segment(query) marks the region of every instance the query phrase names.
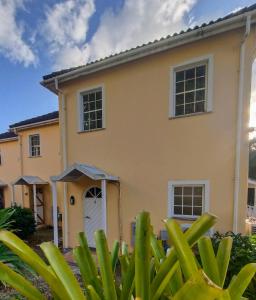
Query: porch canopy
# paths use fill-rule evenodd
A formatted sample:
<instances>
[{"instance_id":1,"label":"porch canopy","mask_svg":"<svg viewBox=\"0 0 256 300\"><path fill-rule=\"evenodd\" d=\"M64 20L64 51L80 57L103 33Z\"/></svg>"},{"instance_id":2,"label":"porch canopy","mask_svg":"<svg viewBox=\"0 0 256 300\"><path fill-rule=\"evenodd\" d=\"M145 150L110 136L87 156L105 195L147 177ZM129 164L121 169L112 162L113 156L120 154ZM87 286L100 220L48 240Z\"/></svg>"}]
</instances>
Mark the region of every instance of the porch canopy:
<instances>
[{"instance_id":1,"label":"porch canopy","mask_svg":"<svg viewBox=\"0 0 256 300\"><path fill-rule=\"evenodd\" d=\"M14 186L19 185L23 185L32 186L33 188L33 196L34 212L34 216L36 223L36 224L40 224L40 217L38 214L38 206L37 195L36 186L39 185L46 185L49 183L36 176L22 176L18 178L12 183L13 202L14 204L15 200L15 197Z\"/></svg>"},{"instance_id":2,"label":"porch canopy","mask_svg":"<svg viewBox=\"0 0 256 300\"><path fill-rule=\"evenodd\" d=\"M8 185L6 184L5 184L1 179L0 182L0 188L5 187Z\"/></svg>"},{"instance_id":3,"label":"porch canopy","mask_svg":"<svg viewBox=\"0 0 256 300\"><path fill-rule=\"evenodd\" d=\"M75 163L69 167L60 174L61 175L51 177L52 184L52 188L53 214L54 236L54 241L55 245L58 245L58 227L57 204L57 191L56 182L75 182L85 176L97 181L101 181L102 197L103 212L106 212L106 181L113 181L118 182L119 178L115 176L109 174L103 170L91 165ZM64 234L67 234L68 229L67 226L67 208L64 200L64 216L65 220L64 225ZM106 217L105 213L102 217L104 221L105 227L106 229ZM68 239L66 237L65 241Z\"/></svg>"}]
</instances>

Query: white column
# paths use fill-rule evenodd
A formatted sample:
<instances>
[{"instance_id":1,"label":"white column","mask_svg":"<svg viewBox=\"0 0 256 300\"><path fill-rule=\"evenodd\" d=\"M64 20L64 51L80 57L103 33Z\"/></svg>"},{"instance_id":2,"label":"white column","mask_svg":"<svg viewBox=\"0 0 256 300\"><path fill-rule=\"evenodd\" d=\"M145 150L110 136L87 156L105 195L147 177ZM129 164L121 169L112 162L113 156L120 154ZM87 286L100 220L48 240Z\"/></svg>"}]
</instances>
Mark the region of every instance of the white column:
<instances>
[{"instance_id":1,"label":"white column","mask_svg":"<svg viewBox=\"0 0 256 300\"><path fill-rule=\"evenodd\" d=\"M102 180L101 182L102 198L102 220L105 233L107 234L107 184L106 180Z\"/></svg>"},{"instance_id":2,"label":"white column","mask_svg":"<svg viewBox=\"0 0 256 300\"><path fill-rule=\"evenodd\" d=\"M15 185L11 184L12 197L11 201L11 205L13 206L15 202Z\"/></svg>"},{"instance_id":3,"label":"white column","mask_svg":"<svg viewBox=\"0 0 256 300\"><path fill-rule=\"evenodd\" d=\"M33 195L34 209L34 216L36 224L37 224L37 206L36 191L36 184L33 184Z\"/></svg>"},{"instance_id":4,"label":"white column","mask_svg":"<svg viewBox=\"0 0 256 300\"><path fill-rule=\"evenodd\" d=\"M52 181L51 185L52 189L52 200L53 218L54 236L54 243L58 248L58 218L57 201L57 192L56 181Z\"/></svg>"}]
</instances>

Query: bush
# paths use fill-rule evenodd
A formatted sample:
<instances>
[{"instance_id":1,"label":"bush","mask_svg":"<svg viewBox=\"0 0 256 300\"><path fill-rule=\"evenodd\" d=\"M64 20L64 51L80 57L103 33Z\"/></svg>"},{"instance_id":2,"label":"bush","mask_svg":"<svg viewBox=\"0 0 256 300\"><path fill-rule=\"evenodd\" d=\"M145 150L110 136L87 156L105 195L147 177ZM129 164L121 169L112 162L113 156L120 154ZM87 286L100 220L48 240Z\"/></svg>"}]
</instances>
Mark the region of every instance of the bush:
<instances>
[{"instance_id":1,"label":"bush","mask_svg":"<svg viewBox=\"0 0 256 300\"><path fill-rule=\"evenodd\" d=\"M217 249L221 240L226 237L231 237L233 240L233 244L231 254L230 261L225 284L227 287L228 281L229 283L233 276L237 274L241 268L245 265L256 261L256 235L252 236L244 236L240 234L236 234L232 232L228 232L224 234L219 234L221 233L217 232L213 235L212 240L215 251L217 251ZM250 299L256 299L256 279L255 276L245 294L245 297L248 297Z\"/></svg>"},{"instance_id":2,"label":"bush","mask_svg":"<svg viewBox=\"0 0 256 300\"><path fill-rule=\"evenodd\" d=\"M16 235L18 236L22 239L26 239L35 232L36 228L35 220L31 209L27 208L23 208L18 206L14 206L13 209L13 213L11 217L12 224L11 225L11 229L15 231Z\"/></svg>"}]
</instances>

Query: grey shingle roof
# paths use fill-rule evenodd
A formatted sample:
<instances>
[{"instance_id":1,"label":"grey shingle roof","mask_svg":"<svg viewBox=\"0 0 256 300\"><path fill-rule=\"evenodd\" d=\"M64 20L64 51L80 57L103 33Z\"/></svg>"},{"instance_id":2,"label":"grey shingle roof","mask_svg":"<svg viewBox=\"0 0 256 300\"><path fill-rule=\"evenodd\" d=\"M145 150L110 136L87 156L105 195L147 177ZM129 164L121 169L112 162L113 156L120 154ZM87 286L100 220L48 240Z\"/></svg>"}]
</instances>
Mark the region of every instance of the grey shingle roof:
<instances>
[{"instance_id":1,"label":"grey shingle roof","mask_svg":"<svg viewBox=\"0 0 256 300\"><path fill-rule=\"evenodd\" d=\"M11 129L14 128L28 125L33 124L40 123L46 121L54 120L59 118L59 112L57 111L55 111L50 113L42 115L28 119L24 120L23 121L12 124L8 127Z\"/></svg>"},{"instance_id":2,"label":"grey shingle roof","mask_svg":"<svg viewBox=\"0 0 256 300\"><path fill-rule=\"evenodd\" d=\"M136 49L144 47L151 44L156 44L164 40L167 40L179 35L182 35L189 32L212 25L243 14L252 11L256 9L256 4L247 7L245 7L233 13L231 13L225 16L226 17L218 18L217 20L213 20L207 23L204 23L199 26L196 26L192 28L188 28L187 30L183 30L178 33L174 33L174 34L163 37L154 41L149 42L130 49L113 54L104 58L99 59L88 63L84 65L79 66L54 72L51 73L44 76L43 75L43 80L47 80L63 74L67 74L68 73L79 69L87 66L92 65L98 62L112 58L125 53L130 52Z\"/></svg>"},{"instance_id":3,"label":"grey shingle roof","mask_svg":"<svg viewBox=\"0 0 256 300\"><path fill-rule=\"evenodd\" d=\"M13 133L15 132L7 131L9 132L1 133L0 134L0 140L3 140L10 139L18 137L17 134Z\"/></svg>"}]
</instances>

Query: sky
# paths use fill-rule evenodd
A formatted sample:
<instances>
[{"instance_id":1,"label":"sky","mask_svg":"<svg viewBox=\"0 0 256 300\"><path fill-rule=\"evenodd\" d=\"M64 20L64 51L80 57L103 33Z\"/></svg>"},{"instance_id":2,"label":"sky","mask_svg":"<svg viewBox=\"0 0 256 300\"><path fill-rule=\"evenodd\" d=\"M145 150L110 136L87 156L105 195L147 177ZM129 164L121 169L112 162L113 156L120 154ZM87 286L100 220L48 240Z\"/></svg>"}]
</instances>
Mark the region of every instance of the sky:
<instances>
[{"instance_id":1,"label":"sky","mask_svg":"<svg viewBox=\"0 0 256 300\"><path fill-rule=\"evenodd\" d=\"M135 46L173 33L194 25L213 20L256 2L256 0L144 0L0 0L0 132L5 132L10 124L35 116L47 113L57 109L57 97L39 84L43 76L54 71L69 67L80 65ZM256 116L256 105L254 108Z\"/></svg>"}]
</instances>

